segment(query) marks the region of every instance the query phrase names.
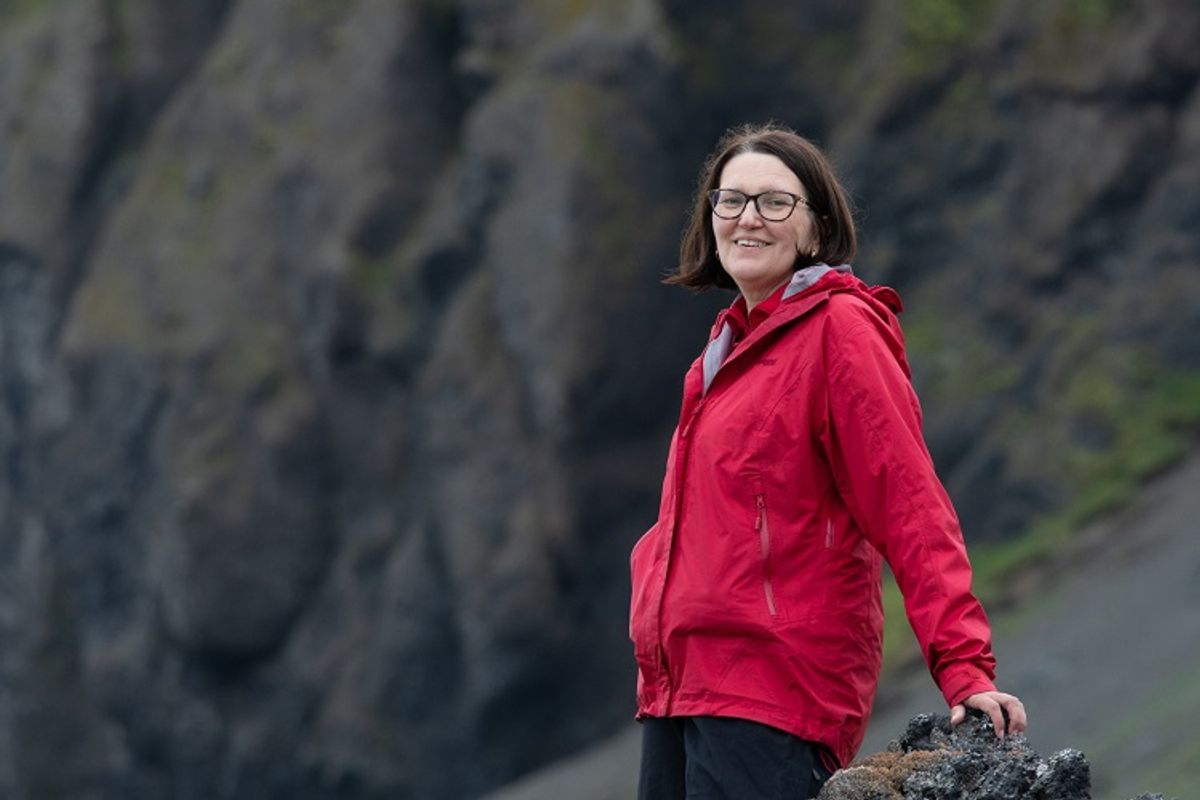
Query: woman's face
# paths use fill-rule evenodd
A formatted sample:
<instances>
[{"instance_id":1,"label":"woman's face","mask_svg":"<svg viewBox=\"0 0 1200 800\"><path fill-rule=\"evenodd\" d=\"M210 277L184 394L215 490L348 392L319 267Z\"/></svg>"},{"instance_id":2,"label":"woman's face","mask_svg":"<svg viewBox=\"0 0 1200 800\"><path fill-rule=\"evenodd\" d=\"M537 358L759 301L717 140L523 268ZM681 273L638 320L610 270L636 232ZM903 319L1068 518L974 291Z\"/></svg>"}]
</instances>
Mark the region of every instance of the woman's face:
<instances>
[{"instance_id":1,"label":"woman's face","mask_svg":"<svg viewBox=\"0 0 1200 800\"><path fill-rule=\"evenodd\" d=\"M810 254L817 244L814 220L807 206L800 201L786 221L763 220L753 202L749 202L737 219L720 218L714 212L711 218L719 261L751 306L764 299L791 276L798 254ZM807 199L807 194L798 177L776 156L763 153L743 153L732 158L725 165L719 177L718 188L737 190L747 195L755 195L765 191L780 190Z\"/></svg>"}]
</instances>

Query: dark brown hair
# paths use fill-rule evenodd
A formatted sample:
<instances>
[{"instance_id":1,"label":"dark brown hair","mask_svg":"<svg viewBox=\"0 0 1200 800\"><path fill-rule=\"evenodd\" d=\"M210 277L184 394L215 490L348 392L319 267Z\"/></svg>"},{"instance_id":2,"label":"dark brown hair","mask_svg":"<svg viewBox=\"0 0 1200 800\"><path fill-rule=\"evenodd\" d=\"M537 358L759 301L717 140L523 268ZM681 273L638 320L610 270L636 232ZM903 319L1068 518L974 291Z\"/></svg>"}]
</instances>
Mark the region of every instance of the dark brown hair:
<instances>
[{"instance_id":1,"label":"dark brown hair","mask_svg":"<svg viewBox=\"0 0 1200 800\"><path fill-rule=\"evenodd\" d=\"M699 290L715 287L736 289L736 285L720 264L716 251L708 195L717 185L723 168L734 156L746 153L762 153L776 156L798 177L811 204L816 224L818 250L815 256L799 255L795 268L823 262L833 265L849 263L856 253L856 236L850 203L827 158L816 146L790 129L771 123L764 125L745 125L728 131L704 164L694 199L688 224L681 241L678 268L663 282Z\"/></svg>"}]
</instances>

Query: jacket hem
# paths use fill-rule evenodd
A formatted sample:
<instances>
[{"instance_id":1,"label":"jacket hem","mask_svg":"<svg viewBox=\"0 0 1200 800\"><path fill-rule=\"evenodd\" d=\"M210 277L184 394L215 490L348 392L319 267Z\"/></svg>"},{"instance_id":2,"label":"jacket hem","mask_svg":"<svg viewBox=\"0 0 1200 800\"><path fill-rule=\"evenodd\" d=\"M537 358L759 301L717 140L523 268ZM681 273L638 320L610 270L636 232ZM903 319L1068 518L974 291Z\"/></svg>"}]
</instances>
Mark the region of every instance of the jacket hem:
<instances>
[{"instance_id":1,"label":"jacket hem","mask_svg":"<svg viewBox=\"0 0 1200 800\"><path fill-rule=\"evenodd\" d=\"M833 756L838 768L844 767L853 759L861 742L861 734L855 742L845 736L839 737L830 735L830 731L838 731L853 728L865 733L864 725L850 724L812 715L799 715L794 711L785 710L777 706L741 697L724 697L706 692L703 696L674 698L669 717L690 716L704 716L738 718L760 723L786 732L799 738L822 745ZM638 719L655 715L638 710Z\"/></svg>"}]
</instances>

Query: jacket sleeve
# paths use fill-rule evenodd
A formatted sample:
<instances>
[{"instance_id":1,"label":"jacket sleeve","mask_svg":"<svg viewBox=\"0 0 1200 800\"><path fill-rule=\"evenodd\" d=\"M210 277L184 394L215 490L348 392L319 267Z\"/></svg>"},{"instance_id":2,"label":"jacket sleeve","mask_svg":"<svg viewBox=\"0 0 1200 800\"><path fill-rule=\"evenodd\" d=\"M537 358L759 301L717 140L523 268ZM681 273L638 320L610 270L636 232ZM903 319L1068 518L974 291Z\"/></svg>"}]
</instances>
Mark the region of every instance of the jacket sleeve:
<instances>
[{"instance_id":1,"label":"jacket sleeve","mask_svg":"<svg viewBox=\"0 0 1200 800\"><path fill-rule=\"evenodd\" d=\"M958 703L973 693L992 690L995 666L987 617L971 589L971 572L957 516L938 477L922 435L920 407L907 375L900 336L869 307L855 303L842 305L827 318L823 343L828 397L826 429L821 434L838 489L861 530L889 563L905 600L906 612L930 671L950 706Z\"/></svg>"}]
</instances>

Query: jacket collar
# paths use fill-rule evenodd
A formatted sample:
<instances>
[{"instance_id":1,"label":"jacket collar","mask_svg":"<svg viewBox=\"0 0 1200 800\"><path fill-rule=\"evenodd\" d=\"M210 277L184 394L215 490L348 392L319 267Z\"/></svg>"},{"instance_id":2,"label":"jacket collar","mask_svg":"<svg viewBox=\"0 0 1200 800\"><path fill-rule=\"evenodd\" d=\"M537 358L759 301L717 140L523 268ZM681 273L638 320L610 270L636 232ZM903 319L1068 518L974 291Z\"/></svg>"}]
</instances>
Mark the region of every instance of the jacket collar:
<instances>
[{"instance_id":1,"label":"jacket collar","mask_svg":"<svg viewBox=\"0 0 1200 800\"><path fill-rule=\"evenodd\" d=\"M838 285L855 280L851 266L847 264L832 266L822 263L797 270L783 292L780 307L748 333L745 338L736 343L738 353L744 352L750 343L759 340L770 331L802 315L825 299L827 292L819 291L818 284L824 285L831 282L821 280L832 274ZM721 312L714 325L711 339L702 356L703 376L703 392L707 392L718 371L730 356L735 347L735 327L729 319L732 306Z\"/></svg>"},{"instance_id":2,"label":"jacket collar","mask_svg":"<svg viewBox=\"0 0 1200 800\"><path fill-rule=\"evenodd\" d=\"M835 272L853 276L852 266L848 264L844 264L833 266L824 263L820 263L796 271L784 292L782 299L785 301L815 284L828 273Z\"/></svg>"},{"instance_id":3,"label":"jacket collar","mask_svg":"<svg viewBox=\"0 0 1200 800\"><path fill-rule=\"evenodd\" d=\"M780 304L785 303L815 285L828 274L833 273L854 277L851 264L831 265L820 263L796 271L781 293ZM731 305L719 313L710 332L710 340L717 338L727 323L735 324L735 336L737 332L737 321L746 314L739 314L738 305L744 302L740 296Z\"/></svg>"}]
</instances>

